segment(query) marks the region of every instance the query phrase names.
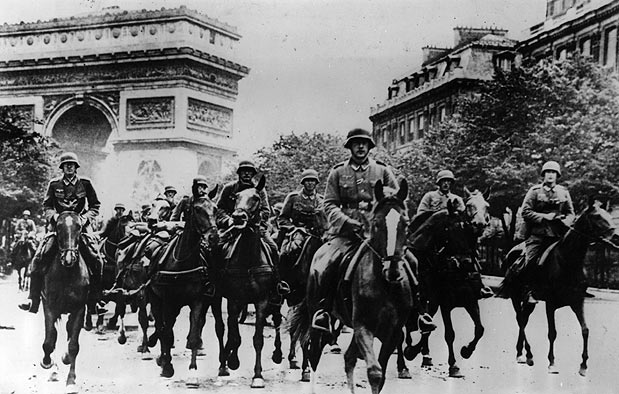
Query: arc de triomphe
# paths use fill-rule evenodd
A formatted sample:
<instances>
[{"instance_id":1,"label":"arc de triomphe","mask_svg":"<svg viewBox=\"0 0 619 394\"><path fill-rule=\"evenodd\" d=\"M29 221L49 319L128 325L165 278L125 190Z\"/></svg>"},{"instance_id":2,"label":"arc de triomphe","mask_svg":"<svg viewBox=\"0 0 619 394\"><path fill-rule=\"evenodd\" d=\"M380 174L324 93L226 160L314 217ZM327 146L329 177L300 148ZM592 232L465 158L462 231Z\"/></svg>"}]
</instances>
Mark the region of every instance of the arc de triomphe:
<instances>
[{"instance_id":1,"label":"arc de triomphe","mask_svg":"<svg viewBox=\"0 0 619 394\"><path fill-rule=\"evenodd\" d=\"M28 117L27 127L54 138L64 150L76 151L83 167L78 172L93 179L106 211L117 201L128 203L133 207L151 200L167 183L186 190L195 174L202 174L213 180L220 176L223 161L232 157L235 152L231 144L234 108L240 81L250 70L236 61L235 48L241 37L234 27L184 7L173 9L127 11L108 9L92 15L0 26L0 106L9 106Z\"/></svg>"}]
</instances>

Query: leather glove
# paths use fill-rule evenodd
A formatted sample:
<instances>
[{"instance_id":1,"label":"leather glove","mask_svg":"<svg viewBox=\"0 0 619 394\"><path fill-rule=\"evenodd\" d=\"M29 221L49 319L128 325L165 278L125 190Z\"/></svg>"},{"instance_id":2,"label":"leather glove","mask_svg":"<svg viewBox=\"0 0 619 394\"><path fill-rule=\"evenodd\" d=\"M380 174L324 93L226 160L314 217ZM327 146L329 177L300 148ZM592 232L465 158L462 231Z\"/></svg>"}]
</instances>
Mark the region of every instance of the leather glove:
<instances>
[{"instance_id":1,"label":"leather glove","mask_svg":"<svg viewBox=\"0 0 619 394\"><path fill-rule=\"evenodd\" d=\"M358 234L362 233L363 229L363 225L359 221L352 219L350 219L344 224L343 229L346 232L352 234Z\"/></svg>"}]
</instances>

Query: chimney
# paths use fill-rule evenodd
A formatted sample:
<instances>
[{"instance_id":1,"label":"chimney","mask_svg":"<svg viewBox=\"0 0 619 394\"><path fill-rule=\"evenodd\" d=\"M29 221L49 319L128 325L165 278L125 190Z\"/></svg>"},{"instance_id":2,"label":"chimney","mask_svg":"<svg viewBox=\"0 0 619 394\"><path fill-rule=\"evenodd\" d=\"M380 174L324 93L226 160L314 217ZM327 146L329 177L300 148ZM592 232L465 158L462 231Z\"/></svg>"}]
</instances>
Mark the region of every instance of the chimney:
<instances>
[{"instance_id":1,"label":"chimney","mask_svg":"<svg viewBox=\"0 0 619 394\"><path fill-rule=\"evenodd\" d=\"M427 62L432 60L436 58L442 54L450 50L450 48L440 48L432 46L426 46L422 47L422 49L423 53L422 64L426 64Z\"/></svg>"},{"instance_id":2,"label":"chimney","mask_svg":"<svg viewBox=\"0 0 619 394\"><path fill-rule=\"evenodd\" d=\"M505 37L509 30L501 29L496 27L484 28L460 27L454 27L454 46L457 47L478 40L484 36L488 34L492 34L498 36Z\"/></svg>"}]
</instances>

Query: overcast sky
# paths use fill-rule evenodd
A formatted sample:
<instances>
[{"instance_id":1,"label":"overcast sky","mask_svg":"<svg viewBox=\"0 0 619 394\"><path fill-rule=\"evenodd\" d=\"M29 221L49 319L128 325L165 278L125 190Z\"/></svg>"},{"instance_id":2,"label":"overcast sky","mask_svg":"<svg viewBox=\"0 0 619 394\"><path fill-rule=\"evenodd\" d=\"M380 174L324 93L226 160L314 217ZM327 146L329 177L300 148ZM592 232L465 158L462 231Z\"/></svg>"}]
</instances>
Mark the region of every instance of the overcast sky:
<instances>
[{"instance_id":1,"label":"overcast sky","mask_svg":"<svg viewBox=\"0 0 619 394\"><path fill-rule=\"evenodd\" d=\"M14 23L74 15L115 5L125 9L152 9L185 5L236 27L242 36L239 47L240 62L252 70L240 83L237 109L234 116L235 139L241 156L248 156L259 148L269 144L281 134L321 131L344 134L353 127L372 128L369 119L370 107L386 99L387 86L393 78L420 67L422 45L453 46L453 26L496 26L508 29L512 38L522 38L527 28L544 20L546 0L248 0L0 0L0 22Z\"/></svg>"}]
</instances>

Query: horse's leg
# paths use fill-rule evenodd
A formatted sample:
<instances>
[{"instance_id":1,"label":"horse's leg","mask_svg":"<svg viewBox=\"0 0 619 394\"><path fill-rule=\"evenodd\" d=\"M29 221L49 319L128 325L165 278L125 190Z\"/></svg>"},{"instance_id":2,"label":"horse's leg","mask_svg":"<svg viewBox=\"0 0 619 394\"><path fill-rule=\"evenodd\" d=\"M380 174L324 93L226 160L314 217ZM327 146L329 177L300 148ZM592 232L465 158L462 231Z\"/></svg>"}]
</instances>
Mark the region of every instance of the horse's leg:
<instances>
[{"instance_id":1,"label":"horse's leg","mask_svg":"<svg viewBox=\"0 0 619 394\"><path fill-rule=\"evenodd\" d=\"M256 311L256 317L255 330L253 338L253 344L255 352L255 359L254 374L251 385L252 388L264 388L265 386L264 380L262 374L261 354L262 352L264 341L263 332L266 319L266 314L268 306L268 299L264 299L254 303Z\"/></svg>"},{"instance_id":2,"label":"horse's leg","mask_svg":"<svg viewBox=\"0 0 619 394\"><path fill-rule=\"evenodd\" d=\"M400 338L397 342L397 361L398 379L411 379L411 376L404 359L403 350L403 343L404 335L402 335L402 330L400 330L401 334Z\"/></svg>"},{"instance_id":3,"label":"horse's leg","mask_svg":"<svg viewBox=\"0 0 619 394\"><path fill-rule=\"evenodd\" d=\"M380 365L382 369L382 379L376 393L380 392L384 386L385 380L385 376L389 359L396 347L397 346L401 348L402 340L402 333L401 329L394 331L391 335L385 336L389 339L384 342L380 348L378 360Z\"/></svg>"},{"instance_id":4,"label":"horse's leg","mask_svg":"<svg viewBox=\"0 0 619 394\"><path fill-rule=\"evenodd\" d=\"M290 333L290 344L288 356L289 365L289 369L299 369L299 367L298 363L296 359L296 346L297 344L293 337L292 333Z\"/></svg>"},{"instance_id":5,"label":"horse's leg","mask_svg":"<svg viewBox=\"0 0 619 394\"><path fill-rule=\"evenodd\" d=\"M163 329L163 316L162 312L163 304L163 300L158 296L152 293L151 293L149 298L151 306L150 311L152 316L154 320L154 324L155 330L151 335L148 340L148 347L154 347L159 339L161 333Z\"/></svg>"},{"instance_id":6,"label":"horse's leg","mask_svg":"<svg viewBox=\"0 0 619 394\"><path fill-rule=\"evenodd\" d=\"M64 355L62 360L64 364L70 364L70 367L66 382L66 393L77 393L75 368L76 364L76 358L79 351L79 339L80 331L82 326L86 308L84 304L78 311L70 314L67 323L67 332L69 340L67 353Z\"/></svg>"},{"instance_id":7,"label":"horse's leg","mask_svg":"<svg viewBox=\"0 0 619 394\"><path fill-rule=\"evenodd\" d=\"M44 352L44 356L40 364L44 369L48 369L52 367L54 363L51 358L51 355L55 349L57 338L57 330L55 324L56 321L59 316L55 315L46 307L44 308L45 328L45 336L44 341L42 347Z\"/></svg>"},{"instance_id":8,"label":"horse's leg","mask_svg":"<svg viewBox=\"0 0 619 394\"><path fill-rule=\"evenodd\" d=\"M516 297L512 297L512 304L516 313L516 317L519 328L519 332L516 346L517 354L517 363L525 363L530 366L534 366L533 355L530 346L526 337L525 330L527 324L531 313L532 313L535 307L535 304L524 303ZM526 352L526 359L523 355L523 346Z\"/></svg>"},{"instance_id":9,"label":"horse's leg","mask_svg":"<svg viewBox=\"0 0 619 394\"><path fill-rule=\"evenodd\" d=\"M274 342L275 348L272 355L272 361L277 364L281 363L283 358L281 336L281 328L282 318L280 306L270 304L268 308L273 308L272 313L273 322L275 331L275 338Z\"/></svg>"},{"instance_id":10,"label":"horse's leg","mask_svg":"<svg viewBox=\"0 0 619 394\"><path fill-rule=\"evenodd\" d=\"M116 304L115 313L117 314L119 321L118 339L118 343L122 345L126 343L127 339L125 329L124 319L126 311L126 304L125 297L121 296L118 296Z\"/></svg>"},{"instance_id":11,"label":"horse's leg","mask_svg":"<svg viewBox=\"0 0 619 394\"><path fill-rule=\"evenodd\" d=\"M225 327L222 314L222 297L214 298L211 305L212 312L215 320L215 330L218 341L219 349L219 363L220 361L218 376L229 376L229 372L226 366L225 350L224 343Z\"/></svg>"},{"instance_id":12,"label":"horse's leg","mask_svg":"<svg viewBox=\"0 0 619 394\"><path fill-rule=\"evenodd\" d=\"M198 297L190 306L190 314L189 318L190 322L189 334L188 334L186 347L191 350L191 359L189 367L189 376L186 382L186 387L195 388L199 386L199 383L197 373L197 357L198 351L202 344L201 341L201 335L203 327L205 323L206 306L205 297Z\"/></svg>"},{"instance_id":13,"label":"horse's leg","mask_svg":"<svg viewBox=\"0 0 619 394\"><path fill-rule=\"evenodd\" d=\"M302 367L301 365L302 370L301 381L304 382L310 382L311 374L311 372L309 360L309 352L307 346L303 346L301 347L302 355Z\"/></svg>"},{"instance_id":14,"label":"horse's leg","mask_svg":"<svg viewBox=\"0 0 619 394\"><path fill-rule=\"evenodd\" d=\"M354 369L359 355L359 351L357 343L354 337L357 334L354 334L353 338L349 346L344 355L345 366L345 370L347 378L347 383L350 390L353 394L355 390L354 377ZM304 365L306 361L304 356Z\"/></svg>"},{"instance_id":15,"label":"horse's leg","mask_svg":"<svg viewBox=\"0 0 619 394\"><path fill-rule=\"evenodd\" d=\"M229 368L235 370L239 368L240 364L238 356L238 349L241 344L241 339L239 329L238 316L243 305L231 300L228 300L228 335L227 342L225 346L224 358Z\"/></svg>"},{"instance_id":16,"label":"horse's leg","mask_svg":"<svg viewBox=\"0 0 619 394\"><path fill-rule=\"evenodd\" d=\"M422 356L422 362L421 367L429 367L433 366L433 361L430 355L429 346L429 337L431 332L426 333L422 333L420 344ZM433 318L438 311L439 306L437 302L433 301L429 303L429 308L428 312Z\"/></svg>"},{"instance_id":17,"label":"horse's leg","mask_svg":"<svg viewBox=\"0 0 619 394\"><path fill-rule=\"evenodd\" d=\"M455 339L455 332L453 327L453 323L451 317L451 309L445 307L441 307L441 313L445 328L445 333L444 335L446 343L448 347L448 355L449 373L449 377L463 377L457 365L453 348L453 344Z\"/></svg>"},{"instance_id":18,"label":"horse's leg","mask_svg":"<svg viewBox=\"0 0 619 394\"><path fill-rule=\"evenodd\" d=\"M373 345L374 339L374 335L370 330L363 326L354 327L355 331L354 338L359 348L361 354L366 363L367 369L368 381L371 387L373 394L378 394L383 378L383 372L374 352Z\"/></svg>"},{"instance_id":19,"label":"horse's leg","mask_svg":"<svg viewBox=\"0 0 619 394\"><path fill-rule=\"evenodd\" d=\"M474 337L472 341L467 345L461 348L461 356L466 359L470 357L476 348L477 344L483 335L484 333L484 328L482 324L480 314L479 305L477 301L476 301L471 305L464 307L470 316L474 324Z\"/></svg>"},{"instance_id":20,"label":"horse's leg","mask_svg":"<svg viewBox=\"0 0 619 394\"><path fill-rule=\"evenodd\" d=\"M580 365L579 373L582 377L586 375L588 355L588 342L589 330L587 326L584 314L584 302L582 299L579 303L571 305L571 308L574 312L576 316L581 327L581 330L583 341L582 361Z\"/></svg>"},{"instance_id":21,"label":"horse's leg","mask_svg":"<svg viewBox=\"0 0 619 394\"><path fill-rule=\"evenodd\" d=\"M171 360L171 349L174 344L174 337L173 328L181 307L176 304L173 300L164 300L162 311L163 324L159 339L161 348L161 353L159 360L161 367L161 371L160 375L163 377L169 378L174 375L174 369Z\"/></svg>"},{"instance_id":22,"label":"horse's leg","mask_svg":"<svg viewBox=\"0 0 619 394\"><path fill-rule=\"evenodd\" d=\"M142 331L142 343L138 346L137 351L140 353L149 353L148 344L147 329L148 331L149 322L147 312L147 307L146 303L145 298L140 296L139 301L138 317L138 321Z\"/></svg>"},{"instance_id":23,"label":"horse's leg","mask_svg":"<svg viewBox=\"0 0 619 394\"><path fill-rule=\"evenodd\" d=\"M554 344L557 334L555 320L555 311L556 309L553 303L546 301L546 311L548 326L548 338L549 342L548 361L549 359L548 373L555 374L559 372L555 369L554 361Z\"/></svg>"}]
</instances>

